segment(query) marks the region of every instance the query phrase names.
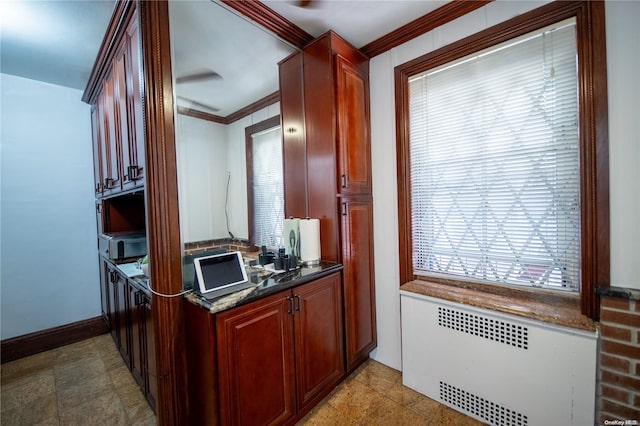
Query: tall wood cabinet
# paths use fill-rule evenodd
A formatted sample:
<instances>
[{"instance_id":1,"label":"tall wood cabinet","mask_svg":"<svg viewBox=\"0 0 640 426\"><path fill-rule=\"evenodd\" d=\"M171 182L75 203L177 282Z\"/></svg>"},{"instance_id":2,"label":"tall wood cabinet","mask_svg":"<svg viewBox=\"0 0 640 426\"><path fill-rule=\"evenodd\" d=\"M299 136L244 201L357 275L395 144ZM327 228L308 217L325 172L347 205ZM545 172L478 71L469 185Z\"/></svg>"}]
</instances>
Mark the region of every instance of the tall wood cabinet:
<instances>
[{"instance_id":1,"label":"tall wood cabinet","mask_svg":"<svg viewBox=\"0 0 640 426\"><path fill-rule=\"evenodd\" d=\"M373 219L369 103L369 61L367 57L333 32L328 32L280 64L282 98L281 107L284 136L286 216L301 216L299 206L307 206L306 216L320 218L322 259L340 263L344 265L344 310L347 368L351 371L366 359L377 343L376 336L373 242ZM304 117L304 153L302 161L297 139L286 136L288 128L300 121L300 115ZM302 195L300 179L290 179L302 173L306 178L306 192ZM283 78L293 75L296 67L301 78L302 94L296 91L300 82L295 78ZM296 103L302 103L304 113L299 115ZM296 158L298 162L288 162L288 158Z\"/></svg>"}]
</instances>

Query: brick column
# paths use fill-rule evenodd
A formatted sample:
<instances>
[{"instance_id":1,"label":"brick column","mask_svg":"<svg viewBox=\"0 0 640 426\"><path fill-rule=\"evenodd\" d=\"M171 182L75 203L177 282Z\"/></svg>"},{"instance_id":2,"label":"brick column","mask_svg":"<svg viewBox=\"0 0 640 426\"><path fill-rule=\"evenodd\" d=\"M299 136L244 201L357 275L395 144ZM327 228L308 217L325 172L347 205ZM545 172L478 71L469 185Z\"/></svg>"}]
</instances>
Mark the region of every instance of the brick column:
<instances>
[{"instance_id":1,"label":"brick column","mask_svg":"<svg viewBox=\"0 0 640 426\"><path fill-rule=\"evenodd\" d=\"M640 291L630 289L612 288L601 291L601 341L599 359L599 374L598 417L601 424L618 424L611 421L622 421L622 425L640 425Z\"/></svg>"}]
</instances>

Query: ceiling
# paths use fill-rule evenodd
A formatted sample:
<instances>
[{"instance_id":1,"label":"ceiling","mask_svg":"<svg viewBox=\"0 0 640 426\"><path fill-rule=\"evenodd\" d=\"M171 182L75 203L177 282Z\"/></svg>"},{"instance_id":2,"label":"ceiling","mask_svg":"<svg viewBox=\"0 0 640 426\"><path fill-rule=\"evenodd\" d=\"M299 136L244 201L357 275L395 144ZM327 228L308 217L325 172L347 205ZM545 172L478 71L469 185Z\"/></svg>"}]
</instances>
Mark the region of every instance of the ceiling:
<instances>
[{"instance_id":1,"label":"ceiling","mask_svg":"<svg viewBox=\"0 0 640 426\"><path fill-rule=\"evenodd\" d=\"M19 0L0 0L0 72L77 89L84 90L115 4L115 0L74 1L50 0L35 0L31 1Z\"/></svg>"},{"instance_id":2,"label":"ceiling","mask_svg":"<svg viewBox=\"0 0 640 426\"><path fill-rule=\"evenodd\" d=\"M175 77L193 75L205 71L215 71L223 78L212 78L202 84L190 83L180 84L177 90L180 96L213 108L197 107L206 112L224 116L277 90L277 62L291 53L290 46L259 35L266 32L245 21L220 5L211 5L209 0L171 1L172 24L171 33L174 38ZM32 0L28 1L0 0L0 72L83 90L86 86L94 62L114 6L114 0ZM318 36L331 29L357 47L361 47L385 35L409 22L434 10L448 2L431 0L312 0L307 7L300 7L298 0L262 0L266 5L313 36ZM223 8L227 18L220 17Z\"/></svg>"}]
</instances>

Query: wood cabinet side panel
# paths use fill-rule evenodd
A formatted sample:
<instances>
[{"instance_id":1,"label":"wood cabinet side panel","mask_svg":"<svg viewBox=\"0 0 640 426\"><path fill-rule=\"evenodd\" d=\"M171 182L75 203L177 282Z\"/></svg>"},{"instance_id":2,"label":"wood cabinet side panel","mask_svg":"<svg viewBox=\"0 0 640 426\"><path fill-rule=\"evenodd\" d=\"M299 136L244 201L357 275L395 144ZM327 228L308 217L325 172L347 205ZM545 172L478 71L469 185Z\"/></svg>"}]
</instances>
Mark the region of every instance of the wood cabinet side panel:
<instances>
[{"instance_id":1,"label":"wood cabinet side panel","mask_svg":"<svg viewBox=\"0 0 640 426\"><path fill-rule=\"evenodd\" d=\"M281 98L281 114L284 162L283 161L285 205L285 217L294 217L303 218L307 216L307 191L305 134L304 111L303 76L302 64L303 56L300 52L280 63L279 70Z\"/></svg>"},{"instance_id":2,"label":"wood cabinet side panel","mask_svg":"<svg viewBox=\"0 0 640 426\"><path fill-rule=\"evenodd\" d=\"M183 299L185 319L185 331L187 363L189 406L189 424L206 425L214 425L219 424L219 405L216 334L215 329L214 316L207 311ZM153 378L155 372L150 372L150 379Z\"/></svg>"},{"instance_id":3,"label":"wood cabinet side panel","mask_svg":"<svg viewBox=\"0 0 640 426\"><path fill-rule=\"evenodd\" d=\"M332 54L330 50L329 39L325 37L318 40L306 47L303 54L304 66L305 122L306 127L307 171L307 191L308 213L310 217L320 219L321 253L322 259L339 263L338 219L335 207L336 187L336 148L335 139L336 116L334 99Z\"/></svg>"}]
</instances>

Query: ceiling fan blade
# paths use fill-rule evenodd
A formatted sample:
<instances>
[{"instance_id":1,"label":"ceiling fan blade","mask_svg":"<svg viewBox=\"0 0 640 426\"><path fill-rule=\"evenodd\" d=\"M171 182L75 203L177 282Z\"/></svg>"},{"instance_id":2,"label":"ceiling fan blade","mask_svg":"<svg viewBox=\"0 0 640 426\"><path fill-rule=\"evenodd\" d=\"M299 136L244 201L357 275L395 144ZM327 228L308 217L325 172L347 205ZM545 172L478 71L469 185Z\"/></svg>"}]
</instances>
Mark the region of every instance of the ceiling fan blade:
<instances>
[{"instance_id":1,"label":"ceiling fan blade","mask_svg":"<svg viewBox=\"0 0 640 426\"><path fill-rule=\"evenodd\" d=\"M315 2L314 0L296 0L292 2L295 6L303 8L309 7L313 7Z\"/></svg>"},{"instance_id":2,"label":"ceiling fan blade","mask_svg":"<svg viewBox=\"0 0 640 426\"><path fill-rule=\"evenodd\" d=\"M185 104L180 106L190 109L197 110L203 112L207 112L207 110L211 112L219 112L221 109L206 104L189 99L181 96L176 96L177 100L181 101Z\"/></svg>"},{"instance_id":3,"label":"ceiling fan blade","mask_svg":"<svg viewBox=\"0 0 640 426\"><path fill-rule=\"evenodd\" d=\"M222 76L217 72L210 70L200 72L176 78L176 83L180 84L183 83L199 82L200 81L212 79L222 79Z\"/></svg>"}]
</instances>

